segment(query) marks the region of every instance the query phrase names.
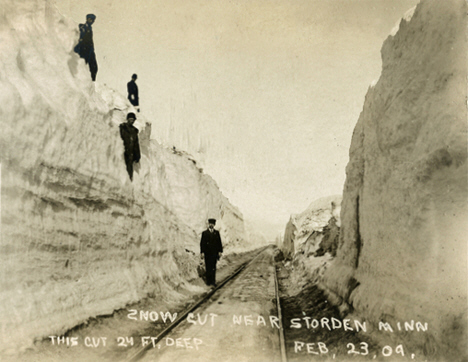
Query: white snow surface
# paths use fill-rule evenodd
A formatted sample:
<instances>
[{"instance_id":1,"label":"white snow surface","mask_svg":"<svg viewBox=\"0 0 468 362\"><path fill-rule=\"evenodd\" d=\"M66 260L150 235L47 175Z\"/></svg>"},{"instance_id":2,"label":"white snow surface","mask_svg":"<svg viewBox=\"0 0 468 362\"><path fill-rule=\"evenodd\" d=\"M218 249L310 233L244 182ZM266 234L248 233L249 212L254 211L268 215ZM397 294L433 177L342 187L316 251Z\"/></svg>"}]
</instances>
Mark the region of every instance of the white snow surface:
<instances>
[{"instance_id":1,"label":"white snow surface","mask_svg":"<svg viewBox=\"0 0 468 362\"><path fill-rule=\"evenodd\" d=\"M293 271L290 275L290 293L296 294L302 291L304 285L312 283L320 282L324 273L331 263L333 258L328 251L319 257L316 253L325 237L330 238L330 233L339 233L341 204L342 199L341 195L333 195L316 200L311 203L306 210L299 214L293 214L286 226L284 238L280 247L286 259L291 259L293 263L287 264ZM328 231L324 229L328 225Z\"/></svg>"},{"instance_id":2,"label":"white snow surface","mask_svg":"<svg viewBox=\"0 0 468 362\"><path fill-rule=\"evenodd\" d=\"M131 183L126 171L118 126L133 109L125 98L104 85L91 82L88 66L72 50L78 39L77 24L61 16L48 0L2 0L0 18L0 117L2 125L0 137L1 187L1 224L0 353L27 347L34 339L60 334L91 317L110 313L152 293L167 301L178 301L182 297L174 288L198 289L188 282L198 277L197 272L200 233L206 228L206 218L216 217L226 252L238 252L258 246L264 240L245 231L242 213L221 194L214 180L197 167L195 160L183 152L164 148L150 138L151 128L143 114L137 113L142 157Z\"/></svg>"},{"instance_id":3,"label":"white snow surface","mask_svg":"<svg viewBox=\"0 0 468 362\"><path fill-rule=\"evenodd\" d=\"M351 145L341 212L340 247L333 263L325 272L323 286L333 295L352 306L355 314L375 325L380 321L391 323L396 330L396 322L412 321L429 324L426 333L411 332L381 333L384 343L404 343L406 348L422 358L433 361L465 360L467 356L467 239L468 232L467 125L467 45L466 40L467 18L467 3L462 0L422 0L416 8L410 20L401 22L397 33L387 38L382 49L383 68L379 81L367 93L363 109L355 128Z\"/></svg>"},{"instance_id":4,"label":"white snow surface","mask_svg":"<svg viewBox=\"0 0 468 362\"><path fill-rule=\"evenodd\" d=\"M397 33L399 31L401 22L409 22L413 16L416 9L416 6L410 8L403 16L401 20L397 23L391 31L390 34L390 36L395 36Z\"/></svg>"},{"instance_id":5,"label":"white snow surface","mask_svg":"<svg viewBox=\"0 0 468 362\"><path fill-rule=\"evenodd\" d=\"M338 227L340 223L341 195L333 195L316 200L311 203L306 210L299 214L292 214L285 233L282 247L283 253L287 256L291 256L299 252L303 252L306 241L308 241L312 233L321 234L324 228L328 223L331 217L335 217ZM318 247L320 240L315 240L313 247Z\"/></svg>"}]
</instances>

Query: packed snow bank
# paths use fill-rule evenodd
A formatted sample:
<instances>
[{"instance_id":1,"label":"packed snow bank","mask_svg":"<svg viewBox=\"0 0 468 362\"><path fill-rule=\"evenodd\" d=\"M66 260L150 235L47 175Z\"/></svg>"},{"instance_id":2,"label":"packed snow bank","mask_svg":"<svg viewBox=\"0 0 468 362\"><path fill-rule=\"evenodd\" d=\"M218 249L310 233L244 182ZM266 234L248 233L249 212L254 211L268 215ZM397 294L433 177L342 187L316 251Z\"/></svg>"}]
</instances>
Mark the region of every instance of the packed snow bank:
<instances>
[{"instance_id":1,"label":"packed snow bank","mask_svg":"<svg viewBox=\"0 0 468 362\"><path fill-rule=\"evenodd\" d=\"M78 37L76 24L62 17L48 1L25 0L20 3L10 0L3 0L2 5L0 35L0 118L3 126L0 135L1 188L0 301L0 352L29 345L34 338L60 334L93 316L106 314L151 294L170 302L182 298L176 290L182 288L197 290L187 282L197 277L199 238L208 217L217 218L226 251L239 251L256 246L247 243L242 214L220 193L214 181L196 166L196 162L178 151L165 149L150 139L151 127L140 114L135 125L140 129L141 160L135 171L133 184L129 179L123 157L123 145L117 125L124 120L130 105L123 97L101 85L92 83L87 65L72 51Z\"/></svg>"},{"instance_id":2,"label":"packed snow bank","mask_svg":"<svg viewBox=\"0 0 468 362\"><path fill-rule=\"evenodd\" d=\"M292 286L290 292L300 292L305 284L318 281L325 270L329 265L335 254L338 243L340 220L341 196L329 196L312 202L306 210L299 214L292 215L286 227L283 243L280 248L285 259L291 261L290 265L294 270L290 275Z\"/></svg>"},{"instance_id":3,"label":"packed snow bank","mask_svg":"<svg viewBox=\"0 0 468 362\"><path fill-rule=\"evenodd\" d=\"M320 242L316 237L322 235L324 227L327 225L332 217L337 221L338 227L340 222L339 217L341 205L341 196L336 195L325 197L312 202L306 210L299 214L293 214L286 226L285 233L281 249L285 258L289 259L299 252L303 252L305 247L313 247L318 249ZM314 243L310 243L312 236L314 239Z\"/></svg>"},{"instance_id":4,"label":"packed snow bank","mask_svg":"<svg viewBox=\"0 0 468 362\"><path fill-rule=\"evenodd\" d=\"M466 358L467 292L467 134L466 82L467 72L466 16L467 12L466 2L461 0L425 0L418 5L409 21L402 20L398 32L386 40L382 48L383 69L378 83L368 91L363 109L353 134L341 213L340 245L333 265L325 271L324 286L354 308L355 313L376 325L381 321L390 323L396 333L385 333L385 339L405 340L405 347L424 354L429 360L459 360ZM427 323L427 332L405 332L397 330L397 321L403 326L405 321Z\"/></svg>"}]
</instances>

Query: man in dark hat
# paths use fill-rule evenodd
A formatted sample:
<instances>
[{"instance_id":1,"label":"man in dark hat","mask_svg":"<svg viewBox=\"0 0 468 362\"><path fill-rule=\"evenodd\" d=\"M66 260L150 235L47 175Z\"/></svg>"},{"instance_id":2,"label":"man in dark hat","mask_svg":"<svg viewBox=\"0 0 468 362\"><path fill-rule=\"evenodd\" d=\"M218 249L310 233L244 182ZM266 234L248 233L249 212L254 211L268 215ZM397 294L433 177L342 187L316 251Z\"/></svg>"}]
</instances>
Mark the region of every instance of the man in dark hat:
<instances>
[{"instance_id":1,"label":"man in dark hat","mask_svg":"<svg viewBox=\"0 0 468 362\"><path fill-rule=\"evenodd\" d=\"M80 55L85 61L89 66L90 71L92 80L95 81L98 68L96 57L94 49L92 25L97 17L93 14L88 14L86 17L86 24L79 24L80 37L77 45L75 46L74 51Z\"/></svg>"},{"instance_id":2,"label":"man in dark hat","mask_svg":"<svg viewBox=\"0 0 468 362\"><path fill-rule=\"evenodd\" d=\"M132 80L127 83L128 97L129 100L131 104L135 107L139 107L138 86L137 85L135 81L137 80L137 74L133 74L132 76ZM139 108L137 109L139 113Z\"/></svg>"},{"instance_id":3,"label":"man in dark hat","mask_svg":"<svg viewBox=\"0 0 468 362\"><path fill-rule=\"evenodd\" d=\"M133 178L133 162L139 162L140 158L140 151L138 135L138 129L132 125L135 122L136 118L135 114L131 112L127 114L127 122L119 125L120 131L121 136L123 141L125 150L124 155L127 171L131 181Z\"/></svg>"},{"instance_id":4,"label":"man in dark hat","mask_svg":"<svg viewBox=\"0 0 468 362\"><path fill-rule=\"evenodd\" d=\"M216 286L216 264L222 255L223 249L220 235L219 231L215 230L214 227L216 223L216 219L209 219L208 221L209 225L208 229L203 232L201 238L200 246L201 254L201 258L205 260L206 274L206 281L208 285Z\"/></svg>"}]
</instances>

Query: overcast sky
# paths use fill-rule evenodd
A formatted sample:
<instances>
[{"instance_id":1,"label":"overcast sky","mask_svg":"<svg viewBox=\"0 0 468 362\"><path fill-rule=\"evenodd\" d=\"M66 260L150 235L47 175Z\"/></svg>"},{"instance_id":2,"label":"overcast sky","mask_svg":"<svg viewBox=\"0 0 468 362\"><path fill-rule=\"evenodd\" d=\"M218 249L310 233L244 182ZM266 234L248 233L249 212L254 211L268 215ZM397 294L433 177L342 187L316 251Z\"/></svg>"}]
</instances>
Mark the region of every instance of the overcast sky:
<instances>
[{"instance_id":1,"label":"overcast sky","mask_svg":"<svg viewBox=\"0 0 468 362\"><path fill-rule=\"evenodd\" d=\"M132 73L137 73L142 112L153 124L153 137L162 143L187 150L199 159L205 171L215 179L223 192L267 237L273 238L281 232L292 213L300 213L313 201L321 197L342 193L351 137L370 83L379 78L381 66L380 50L383 42L405 12L417 4L417 0L141 0L57 0L56 4L61 13L79 23L84 22L86 13L95 13L94 38L99 69L97 80L124 94Z\"/></svg>"}]
</instances>

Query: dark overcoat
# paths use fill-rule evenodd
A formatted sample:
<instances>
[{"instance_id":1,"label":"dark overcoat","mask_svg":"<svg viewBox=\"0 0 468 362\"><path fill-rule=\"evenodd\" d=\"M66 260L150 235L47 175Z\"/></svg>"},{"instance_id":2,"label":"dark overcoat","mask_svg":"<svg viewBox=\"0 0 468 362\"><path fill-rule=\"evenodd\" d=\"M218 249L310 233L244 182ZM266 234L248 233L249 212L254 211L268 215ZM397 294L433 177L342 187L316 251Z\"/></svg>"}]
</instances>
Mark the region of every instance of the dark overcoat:
<instances>
[{"instance_id":1,"label":"dark overcoat","mask_svg":"<svg viewBox=\"0 0 468 362\"><path fill-rule=\"evenodd\" d=\"M86 63L89 63L90 59L94 53L94 49L93 34L92 26L88 24L79 24L79 28L80 34L79 42L75 48L75 52L79 54L81 58L85 59Z\"/></svg>"},{"instance_id":2,"label":"dark overcoat","mask_svg":"<svg viewBox=\"0 0 468 362\"><path fill-rule=\"evenodd\" d=\"M139 106L138 86L134 80L131 80L131 81L127 83L128 97L128 98L130 102L133 106Z\"/></svg>"},{"instance_id":3,"label":"dark overcoat","mask_svg":"<svg viewBox=\"0 0 468 362\"><path fill-rule=\"evenodd\" d=\"M80 57L84 59L89 66L90 71L92 80L95 81L98 70L98 66L94 49L93 34L92 26L87 23L85 24L79 24L80 37L79 42L75 47L74 51L79 54Z\"/></svg>"},{"instance_id":4,"label":"dark overcoat","mask_svg":"<svg viewBox=\"0 0 468 362\"><path fill-rule=\"evenodd\" d=\"M123 123L119 125L120 131L121 136L124 144L125 152L125 158L135 162L139 161L141 156L140 151L138 135L138 129L132 125L128 123Z\"/></svg>"},{"instance_id":5,"label":"dark overcoat","mask_svg":"<svg viewBox=\"0 0 468 362\"><path fill-rule=\"evenodd\" d=\"M200 245L200 252L206 255L216 255L223 252L223 248L219 231L214 229L212 233L209 229L203 231L201 238Z\"/></svg>"}]
</instances>

